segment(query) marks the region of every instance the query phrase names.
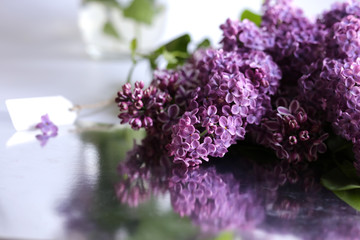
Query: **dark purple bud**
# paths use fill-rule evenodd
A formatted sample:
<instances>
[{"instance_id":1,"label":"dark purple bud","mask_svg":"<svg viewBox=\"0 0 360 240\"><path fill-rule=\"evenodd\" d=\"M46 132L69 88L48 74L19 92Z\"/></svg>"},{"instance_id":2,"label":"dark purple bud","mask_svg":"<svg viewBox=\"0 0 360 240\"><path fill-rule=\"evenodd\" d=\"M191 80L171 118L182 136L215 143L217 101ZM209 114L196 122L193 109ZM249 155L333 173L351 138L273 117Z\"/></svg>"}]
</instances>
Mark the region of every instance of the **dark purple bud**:
<instances>
[{"instance_id":1,"label":"dark purple bud","mask_svg":"<svg viewBox=\"0 0 360 240\"><path fill-rule=\"evenodd\" d=\"M265 88L269 87L269 82L267 80L263 79L261 81L261 86L265 87Z\"/></svg>"},{"instance_id":2,"label":"dark purple bud","mask_svg":"<svg viewBox=\"0 0 360 240\"><path fill-rule=\"evenodd\" d=\"M123 85L122 88L123 92L122 93L123 95L130 96L131 94L131 84L129 83L127 83Z\"/></svg>"},{"instance_id":3,"label":"dark purple bud","mask_svg":"<svg viewBox=\"0 0 360 240\"><path fill-rule=\"evenodd\" d=\"M304 130L299 133L299 137L301 141L306 141L310 139L309 132L306 130Z\"/></svg>"},{"instance_id":4,"label":"dark purple bud","mask_svg":"<svg viewBox=\"0 0 360 240\"><path fill-rule=\"evenodd\" d=\"M118 106L120 109L120 111L126 111L128 108L128 104L124 102L120 102L118 105Z\"/></svg>"},{"instance_id":5,"label":"dark purple bud","mask_svg":"<svg viewBox=\"0 0 360 240\"><path fill-rule=\"evenodd\" d=\"M279 133L274 133L272 137L274 139L272 140L279 143L283 141L283 136Z\"/></svg>"},{"instance_id":6,"label":"dark purple bud","mask_svg":"<svg viewBox=\"0 0 360 240\"><path fill-rule=\"evenodd\" d=\"M142 101L141 100L137 100L134 105L136 105L134 106L138 109L141 109L143 106L144 105Z\"/></svg>"},{"instance_id":7,"label":"dark purple bud","mask_svg":"<svg viewBox=\"0 0 360 240\"><path fill-rule=\"evenodd\" d=\"M143 90L137 88L137 89L134 90L133 98L136 100L140 100L143 96Z\"/></svg>"},{"instance_id":8,"label":"dark purple bud","mask_svg":"<svg viewBox=\"0 0 360 240\"><path fill-rule=\"evenodd\" d=\"M145 128L152 127L153 125L153 120L149 117L145 117L143 120L143 124Z\"/></svg>"},{"instance_id":9,"label":"dark purple bud","mask_svg":"<svg viewBox=\"0 0 360 240\"><path fill-rule=\"evenodd\" d=\"M303 123L307 121L307 115L304 111L300 110L301 111L298 111L296 115L296 119L301 123Z\"/></svg>"},{"instance_id":10,"label":"dark purple bud","mask_svg":"<svg viewBox=\"0 0 360 240\"><path fill-rule=\"evenodd\" d=\"M140 81L139 82L135 82L135 88L139 88L140 89L144 88L144 82Z\"/></svg>"},{"instance_id":11,"label":"dark purple bud","mask_svg":"<svg viewBox=\"0 0 360 240\"><path fill-rule=\"evenodd\" d=\"M133 129L137 130L138 129L142 127L142 122L139 118L135 118L131 120L130 123Z\"/></svg>"},{"instance_id":12,"label":"dark purple bud","mask_svg":"<svg viewBox=\"0 0 360 240\"><path fill-rule=\"evenodd\" d=\"M297 140L296 136L289 136L289 143L290 145L294 145L297 144Z\"/></svg>"},{"instance_id":13,"label":"dark purple bud","mask_svg":"<svg viewBox=\"0 0 360 240\"><path fill-rule=\"evenodd\" d=\"M293 119L289 121L289 127L292 129L298 129L300 127L296 120L294 119Z\"/></svg>"}]
</instances>

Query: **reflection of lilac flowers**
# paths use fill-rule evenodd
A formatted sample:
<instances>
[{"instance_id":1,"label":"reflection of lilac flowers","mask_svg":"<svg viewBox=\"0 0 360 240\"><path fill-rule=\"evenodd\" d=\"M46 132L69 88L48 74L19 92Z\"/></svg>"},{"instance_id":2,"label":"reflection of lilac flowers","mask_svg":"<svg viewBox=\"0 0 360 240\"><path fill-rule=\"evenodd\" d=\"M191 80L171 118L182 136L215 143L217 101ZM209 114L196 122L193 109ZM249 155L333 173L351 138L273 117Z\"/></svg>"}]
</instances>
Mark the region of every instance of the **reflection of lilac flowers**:
<instances>
[{"instance_id":1,"label":"reflection of lilac flowers","mask_svg":"<svg viewBox=\"0 0 360 240\"><path fill-rule=\"evenodd\" d=\"M116 186L117 195L120 201L133 207L150 198L151 194L161 194L169 192L173 210L181 216L190 218L193 223L198 226L206 233L217 233L221 231L235 231L252 239L253 233L259 230L267 234L275 233L292 234L302 239L325 239L329 236L345 236L338 239L356 239L360 225L357 217L350 207L322 189L316 172L308 166L306 162L293 163L283 160L277 163L271 162L264 165L260 165L231 153L221 161L213 162L213 165L204 165L193 168L185 168L182 164L168 168L169 159L161 146L151 136L144 139L143 145L137 145L128 155L125 161L120 163L118 170L122 179ZM340 215L343 222L348 223L338 225ZM344 225L348 226L349 232L344 232ZM314 228L312 223L316 223L318 227Z\"/></svg>"},{"instance_id":2,"label":"reflection of lilac flowers","mask_svg":"<svg viewBox=\"0 0 360 240\"><path fill-rule=\"evenodd\" d=\"M241 186L240 182L230 173L226 173L222 174L218 173L214 166L209 168L204 168L192 169L175 174L170 180L170 189L171 201L175 211L182 216L189 216L195 224L200 226L204 232L215 232L226 230L249 230L253 228L264 219L264 210L256 196L254 191L249 190L243 191L245 186Z\"/></svg>"},{"instance_id":3,"label":"reflection of lilac flowers","mask_svg":"<svg viewBox=\"0 0 360 240\"><path fill-rule=\"evenodd\" d=\"M151 194L162 192L166 185L166 181L163 179L166 177L170 162L163 147L156 137L148 136L143 140L141 145L135 145L133 149L127 153L126 159L118 165L118 173L121 177L121 179L115 187L117 197L122 203L126 203L130 206L135 207L150 198Z\"/></svg>"},{"instance_id":4,"label":"reflection of lilac flowers","mask_svg":"<svg viewBox=\"0 0 360 240\"><path fill-rule=\"evenodd\" d=\"M44 114L46 115L41 116L41 122L34 127L40 130L41 130L41 134L36 135L36 137L40 142L41 146L45 146L48 140L52 137L56 137L58 133L58 128L49 118L48 114Z\"/></svg>"}]
</instances>

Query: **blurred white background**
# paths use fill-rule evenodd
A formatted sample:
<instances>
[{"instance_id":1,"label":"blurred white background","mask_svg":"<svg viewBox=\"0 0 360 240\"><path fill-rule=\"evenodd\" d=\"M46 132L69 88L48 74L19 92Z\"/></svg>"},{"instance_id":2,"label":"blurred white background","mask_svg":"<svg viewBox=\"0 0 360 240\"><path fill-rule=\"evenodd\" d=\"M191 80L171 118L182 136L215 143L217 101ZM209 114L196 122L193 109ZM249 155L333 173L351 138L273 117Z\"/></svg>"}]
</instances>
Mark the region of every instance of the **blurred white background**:
<instances>
[{"instance_id":1,"label":"blurred white background","mask_svg":"<svg viewBox=\"0 0 360 240\"><path fill-rule=\"evenodd\" d=\"M115 92L125 77L130 64L127 60L98 62L90 60L85 52L78 26L78 11L80 4L80 0L68 0L56 1L34 0L30 1L20 0L0 1L0 111L5 111L4 100L8 98L43 96L62 94L74 102L95 102L102 99L107 99L112 90ZM168 1L168 12L165 30L160 42L164 42L184 33L190 33L194 41L199 41L206 37L210 38L216 44L222 36L218 26L228 18L238 18L243 9L248 8L256 12L260 12L261 0L248 1L242 0L230 0L214 1L198 0L194 1L183 0L181 1ZM319 1L303 0L295 0L295 4L303 8L307 16L314 16L330 6L334 0ZM137 71L134 78L138 80L144 77L141 73L145 71L146 67Z\"/></svg>"}]
</instances>

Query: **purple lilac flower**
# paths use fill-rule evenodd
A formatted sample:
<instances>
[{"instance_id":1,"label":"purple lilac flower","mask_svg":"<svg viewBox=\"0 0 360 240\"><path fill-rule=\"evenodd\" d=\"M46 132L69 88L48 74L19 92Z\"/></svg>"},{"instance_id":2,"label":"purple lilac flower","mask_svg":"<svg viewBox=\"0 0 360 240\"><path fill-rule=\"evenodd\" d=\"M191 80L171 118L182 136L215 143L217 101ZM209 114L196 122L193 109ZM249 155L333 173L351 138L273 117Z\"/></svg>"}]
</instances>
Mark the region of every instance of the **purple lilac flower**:
<instances>
[{"instance_id":1,"label":"purple lilac flower","mask_svg":"<svg viewBox=\"0 0 360 240\"><path fill-rule=\"evenodd\" d=\"M274 43L274 38L270 36L267 32L259 28L252 22L247 19L241 21L227 19L225 23L220 26L220 28L223 32L223 38L220 43L222 43L224 51L233 51L240 50L246 48L257 50L263 50L273 47Z\"/></svg>"},{"instance_id":2,"label":"purple lilac flower","mask_svg":"<svg viewBox=\"0 0 360 240\"><path fill-rule=\"evenodd\" d=\"M40 130L41 132L41 134L36 135L36 139L40 141L41 146L45 146L48 140L52 137L56 137L58 134L58 128L49 118L48 114L44 114L46 115L41 116L41 122L36 125L35 128Z\"/></svg>"},{"instance_id":3,"label":"purple lilac flower","mask_svg":"<svg viewBox=\"0 0 360 240\"><path fill-rule=\"evenodd\" d=\"M275 151L278 158L285 159L290 163L295 163L307 161L311 162L318 159L318 153L324 153L327 148L323 141L328 138L328 134L323 131L321 122L314 117L311 107L306 106L307 111L297 100L292 100L289 105L287 99L282 98L278 99L276 109L268 112L268 113L262 120L260 127L254 129L254 133L256 142L271 148Z\"/></svg>"},{"instance_id":4,"label":"purple lilac flower","mask_svg":"<svg viewBox=\"0 0 360 240\"><path fill-rule=\"evenodd\" d=\"M119 115L122 124L129 123L133 129L138 129L143 128L148 129L152 127L154 123L154 120L164 108L164 104L168 102L170 97L168 94L153 86L151 86L144 90L144 82L136 82L133 91L131 89L131 85L128 83L122 86L122 91L118 91L118 95L115 100L118 104L118 106L121 112Z\"/></svg>"},{"instance_id":5,"label":"purple lilac flower","mask_svg":"<svg viewBox=\"0 0 360 240\"><path fill-rule=\"evenodd\" d=\"M335 23L332 28L333 28L333 38L336 43L341 50L348 58L352 58L356 59L360 54L360 19L352 15L344 17L340 22Z\"/></svg>"},{"instance_id":6,"label":"purple lilac flower","mask_svg":"<svg viewBox=\"0 0 360 240\"><path fill-rule=\"evenodd\" d=\"M323 31L322 25L311 22L309 19L305 17L301 9L294 7L289 0L278 0L273 3L273 1L267 0L263 6L264 13L262 20L261 27L274 37L275 43L273 47L267 49L283 72L284 76L283 82L284 81L291 85L295 85L297 80L303 73L307 66L321 58L325 52L323 44L326 32L327 31Z\"/></svg>"},{"instance_id":7,"label":"purple lilac flower","mask_svg":"<svg viewBox=\"0 0 360 240\"><path fill-rule=\"evenodd\" d=\"M271 95L275 93L281 77L281 73L269 56L260 51L240 52L225 52L221 50L210 50L194 54L193 63L197 68L196 79L191 80L187 79L183 86L187 86L187 89L191 90L191 97L188 101L186 110L172 129L171 141L168 147L170 156L174 156L174 162L183 163L187 166L194 166L199 164L203 161L207 161L209 156L222 157L227 152L227 148L238 140L244 139L247 124L259 123L269 104ZM212 148L203 148L206 139L206 145L211 144ZM199 91L202 87L206 91ZM179 79L186 79L180 76Z\"/></svg>"},{"instance_id":8,"label":"purple lilac flower","mask_svg":"<svg viewBox=\"0 0 360 240\"><path fill-rule=\"evenodd\" d=\"M130 84L125 84L116 99L121 112L119 116L121 123L130 123L133 129L145 128L149 134L157 137L162 144L166 146L175 163L182 163L188 166L194 166L199 164L203 161L208 161L209 156L222 156L227 152L227 148L237 140L244 139L247 124L259 124L262 116L266 111L270 103L270 96L276 93L281 76L281 72L270 56L261 51L247 49L237 52L226 52L222 50L209 49L196 51L185 65L175 70L155 71L154 79L149 87L144 90L144 84L138 81L132 91Z\"/></svg>"},{"instance_id":9,"label":"purple lilac flower","mask_svg":"<svg viewBox=\"0 0 360 240\"><path fill-rule=\"evenodd\" d=\"M319 17L318 22L325 25L327 28L331 28L336 22L340 22L344 17L351 15L353 15L357 17L360 17L360 5L359 1L355 0L349 0L341 3L339 2L333 4L330 10L325 12Z\"/></svg>"}]
</instances>

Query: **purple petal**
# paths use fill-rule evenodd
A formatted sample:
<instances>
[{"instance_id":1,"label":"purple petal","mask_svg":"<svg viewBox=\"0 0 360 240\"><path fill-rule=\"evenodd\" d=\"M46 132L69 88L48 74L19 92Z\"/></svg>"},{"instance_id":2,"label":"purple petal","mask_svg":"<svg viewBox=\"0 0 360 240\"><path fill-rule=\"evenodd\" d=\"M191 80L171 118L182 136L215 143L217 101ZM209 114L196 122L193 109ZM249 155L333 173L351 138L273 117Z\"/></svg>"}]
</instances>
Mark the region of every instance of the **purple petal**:
<instances>
[{"instance_id":1,"label":"purple petal","mask_svg":"<svg viewBox=\"0 0 360 240\"><path fill-rule=\"evenodd\" d=\"M293 100L290 104L289 109L291 113L296 113L299 108L300 108L300 104L297 100Z\"/></svg>"},{"instance_id":2,"label":"purple petal","mask_svg":"<svg viewBox=\"0 0 360 240\"><path fill-rule=\"evenodd\" d=\"M227 93L226 98L225 96L225 101L228 103L232 103L234 101L234 97L231 93Z\"/></svg>"},{"instance_id":3,"label":"purple petal","mask_svg":"<svg viewBox=\"0 0 360 240\"><path fill-rule=\"evenodd\" d=\"M217 113L217 108L213 105L212 105L208 107L207 112L208 115L211 116Z\"/></svg>"},{"instance_id":4,"label":"purple petal","mask_svg":"<svg viewBox=\"0 0 360 240\"><path fill-rule=\"evenodd\" d=\"M227 118L225 116L221 116L219 120L219 125L224 128L227 126Z\"/></svg>"},{"instance_id":5,"label":"purple petal","mask_svg":"<svg viewBox=\"0 0 360 240\"><path fill-rule=\"evenodd\" d=\"M168 116L173 119L177 117L179 113L180 109L178 105L174 104L170 106L169 105L168 112Z\"/></svg>"},{"instance_id":6,"label":"purple petal","mask_svg":"<svg viewBox=\"0 0 360 240\"><path fill-rule=\"evenodd\" d=\"M290 111L286 108L281 106L277 108L278 113L279 113L283 115L291 115Z\"/></svg>"}]
</instances>

